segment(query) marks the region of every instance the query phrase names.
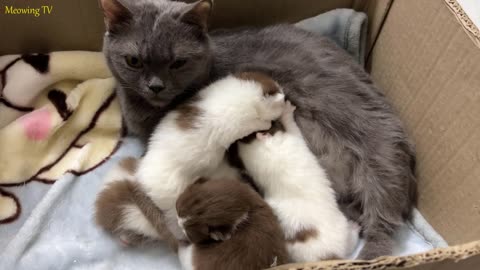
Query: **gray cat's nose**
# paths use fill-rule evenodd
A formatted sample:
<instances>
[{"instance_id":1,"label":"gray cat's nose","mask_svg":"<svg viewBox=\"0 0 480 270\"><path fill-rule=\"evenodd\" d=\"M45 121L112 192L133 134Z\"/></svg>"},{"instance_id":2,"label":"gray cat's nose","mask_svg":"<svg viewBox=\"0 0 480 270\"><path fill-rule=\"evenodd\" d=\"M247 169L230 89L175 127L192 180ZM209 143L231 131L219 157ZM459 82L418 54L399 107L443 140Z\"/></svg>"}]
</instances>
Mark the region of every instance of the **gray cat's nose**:
<instances>
[{"instance_id":1,"label":"gray cat's nose","mask_svg":"<svg viewBox=\"0 0 480 270\"><path fill-rule=\"evenodd\" d=\"M156 94L165 89L164 85L162 84L153 84L155 85L150 85L148 86L150 90Z\"/></svg>"}]
</instances>

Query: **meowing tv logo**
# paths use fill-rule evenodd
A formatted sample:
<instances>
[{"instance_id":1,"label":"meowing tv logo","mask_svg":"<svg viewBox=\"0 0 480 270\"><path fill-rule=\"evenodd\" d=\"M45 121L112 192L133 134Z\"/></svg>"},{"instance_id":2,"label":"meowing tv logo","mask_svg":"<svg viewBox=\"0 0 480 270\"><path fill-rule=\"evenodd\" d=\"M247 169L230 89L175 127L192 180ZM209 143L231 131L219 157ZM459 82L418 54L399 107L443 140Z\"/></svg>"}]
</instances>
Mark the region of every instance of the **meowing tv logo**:
<instances>
[{"instance_id":1,"label":"meowing tv logo","mask_svg":"<svg viewBox=\"0 0 480 270\"><path fill-rule=\"evenodd\" d=\"M38 17L42 15L49 15L53 13L54 7L52 6L41 6L37 8L33 8L28 6L26 7L16 7L12 5L8 6L4 6L4 14L9 15L33 15L34 17Z\"/></svg>"}]
</instances>

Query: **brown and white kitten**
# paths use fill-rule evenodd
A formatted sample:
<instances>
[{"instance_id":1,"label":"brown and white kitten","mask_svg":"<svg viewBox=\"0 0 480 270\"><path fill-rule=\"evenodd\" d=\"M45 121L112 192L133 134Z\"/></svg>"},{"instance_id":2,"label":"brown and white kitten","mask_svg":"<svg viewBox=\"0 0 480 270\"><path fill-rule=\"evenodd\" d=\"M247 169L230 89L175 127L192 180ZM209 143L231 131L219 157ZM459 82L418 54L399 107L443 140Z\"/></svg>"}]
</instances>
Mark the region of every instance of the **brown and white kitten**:
<instances>
[{"instance_id":1,"label":"brown and white kitten","mask_svg":"<svg viewBox=\"0 0 480 270\"><path fill-rule=\"evenodd\" d=\"M98 225L105 230L118 238L124 245L137 245L160 240L167 243L173 251L177 251L177 242L164 223L164 217L162 211L156 207L154 203L143 190L134 177L138 162L135 158L130 157L122 160L110 170L105 179L105 185L98 195L95 204L95 220Z\"/></svg>"},{"instance_id":2,"label":"brown and white kitten","mask_svg":"<svg viewBox=\"0 0 480 270\"><path fill-rule=\"evenodd\" d=\"M288 262L285 239L277 219L272 210L263 200L249 185L238 180L222 179L209 179L201 178L188 187L178 199L176 204L179 220L179 224L184 230L189 239L193 244L179 246L179 258L184 269L205 270L217 269L242 270L254 270L263 269L283 264Z\"/></svg>"},{"instance_id":3,"label":"brown and white kitten","mask_svg":"<svg viewBox=\"0 0 480 270\"><path fill-rule=\"evenodd\" d=\"M416 199L415 155L414 146L408 138L401 122L383 94L373 84L367 73L343 50L326 38L290 25L279 25L262 28L207 32L207 22L212 6L212 0L201 0L189 5L180 1L156 0L101 0L108 31L104 39L104 50L108 64L118 83L117 91L125 120L130 132L147 141L155 126L169 108L210 82L231 73L244 70L266 72L282 86L288 99L297 107L296 120L310 149L327 172L341 205L361 226L367 242L359 258L368 259L391 253L394 232L410 214Z\"/></svg>"}]
</instances>

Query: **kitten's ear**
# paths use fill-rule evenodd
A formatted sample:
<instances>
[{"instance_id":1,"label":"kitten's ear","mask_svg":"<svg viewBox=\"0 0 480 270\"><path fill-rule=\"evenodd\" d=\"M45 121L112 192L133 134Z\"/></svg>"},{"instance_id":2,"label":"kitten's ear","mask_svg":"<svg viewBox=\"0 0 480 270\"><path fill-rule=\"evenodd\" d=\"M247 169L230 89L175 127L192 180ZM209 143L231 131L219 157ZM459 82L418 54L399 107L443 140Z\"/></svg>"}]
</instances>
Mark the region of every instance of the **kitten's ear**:
<instances>
[{"instance_id":1,"label":"kitten's ear","mask_svg":"<svg viewBox=\"0 0 480 270\"><path fill-rule=\"evenodd\" d=\"M180 17L180 20L185 23L188 24L197 26L201 28L203 32L207 32L208 28L208 22L213 4L211 0L200 0L193 4L192 3L193 7L192 7Z\"/></svg>"},{"instance_id":2,"label":"kitten's ear","mask_svg":"<svg viewBox=\"0 0 480 270\"><path fill-rule=\"evenodd\" d=\"M100 5L103 11L106 25L108 31L112 31L116 30L120 26L127 24L133 17L131 12L121 3L117 0L100 0Z\"/></svg>"}]
</instances>

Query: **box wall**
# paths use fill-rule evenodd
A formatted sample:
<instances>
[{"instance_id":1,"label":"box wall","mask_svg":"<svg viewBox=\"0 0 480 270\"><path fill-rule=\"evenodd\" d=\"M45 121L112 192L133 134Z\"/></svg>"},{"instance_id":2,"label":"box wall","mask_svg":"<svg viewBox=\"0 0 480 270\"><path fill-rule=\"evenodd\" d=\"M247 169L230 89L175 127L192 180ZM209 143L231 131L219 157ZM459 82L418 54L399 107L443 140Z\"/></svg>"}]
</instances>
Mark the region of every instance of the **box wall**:
<instances>
[{"instance_id":1,"label":"box wall","mask_svg":"<svg viewBox=\"0 0 480 270\"><path fill-rule=\"evenodd\" d=\"M103 19L97 0L31 0L25 1L3 0L0 5L0 33L2 33L2 42L0 42L0 55L16 53L53 51L64 50L90 50L97 51L101 49L104 27ZM218 27L227 27L259 25L264 25L281 22L295 22L307 17L313 16L335 8L351 8L354 0L261 0L215 0L213 15L211 23L213 28ZM5 5L19 7L39 7L43 5L50 5L54 7L52 15L43 15L37 18L30 15L5 15Z\"/></svg>"},{"instance_id":2,"label":"box wall","mask_svg":"<svg viewBox=\"0 0 480 270\"><path fill-rule=\"evenodd\" d=\"M371 56L370 62L373 79L383 89L406 124L407 129L417 144L418 155L419 209L432 226L451 244L455 244L480 239L480 161L480 51L474 45L442 1L420 0L402 0L394 2Z\"/></svg>"},{"instance_id":3,"label":"box wall","mask_svg":"<svg viewBox=\"0 0 480 270\"><path fill-rule=\"evenodd\" d=\"M371 50L376 40L391 7L393 0L356 0L353 6L356 10L365 12L368 17L368 26L367 49L367 57Z\"/></svg>"},{"instance_id":4,"label":"box wall","mask_svg":"<svg viewBox=\"0 0 480 270\"><path fill-rule=\"evenodd\" d=\"M1 35L0 50L0 55L6 54L32 52L41 52L63 50L100 50L104 31L103 17L99 8L97 0L30 0L26 1L8 0L2 0L0 6L0 31ZM51 15L42 15L38 17L31 15L19 15L5 14L5 6L38 8L43 5L54 6Z\"/></svg>"}]
</instances>

